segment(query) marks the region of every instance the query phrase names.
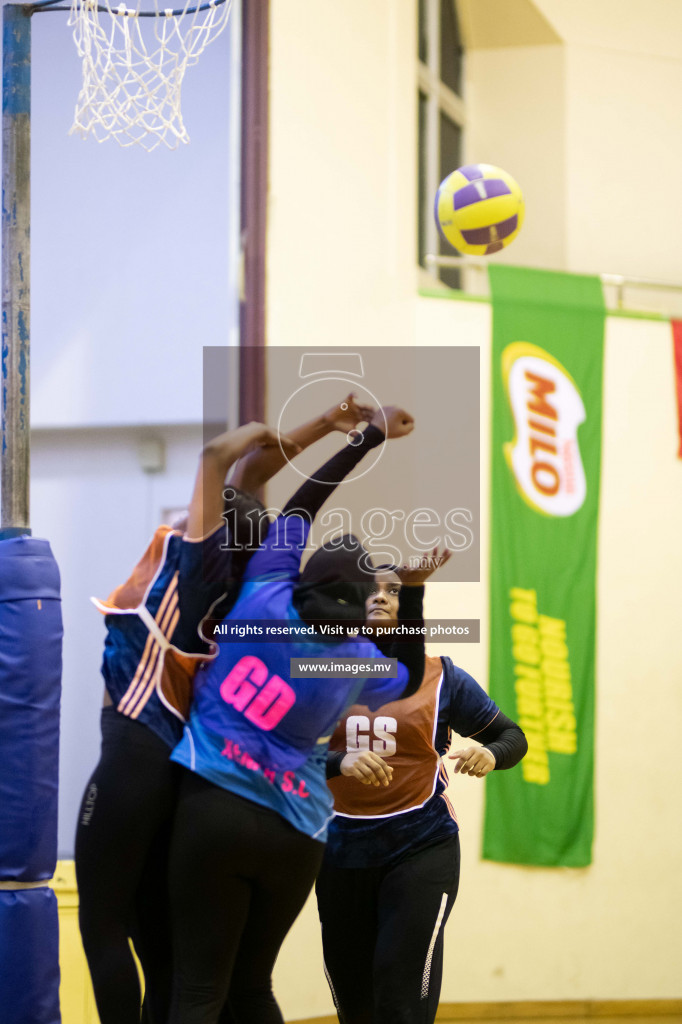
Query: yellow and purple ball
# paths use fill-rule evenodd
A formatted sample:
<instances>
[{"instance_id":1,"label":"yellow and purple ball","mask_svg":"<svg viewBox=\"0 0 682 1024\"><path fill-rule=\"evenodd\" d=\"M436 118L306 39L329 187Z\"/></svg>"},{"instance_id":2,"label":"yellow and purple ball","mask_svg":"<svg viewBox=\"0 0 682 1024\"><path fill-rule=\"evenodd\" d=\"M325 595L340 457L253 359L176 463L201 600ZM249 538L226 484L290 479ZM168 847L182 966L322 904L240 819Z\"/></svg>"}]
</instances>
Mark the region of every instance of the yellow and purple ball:
<instances>
[{"instance_id":1,"label":"yellow and purple ball","mask_svg":"<svg viewBox=\"0 0 682 1024\"><path fill-rule=\"evenodd\" d=\"M493 254L510 244L521 230L524 214L524 203L521 190L511 175L497 167L486 164L470 164L459 168L446 177L440 185L436 195L434 212L438 229L445 240L461 253L480 256Z\"/></svg>"}]
</instances>

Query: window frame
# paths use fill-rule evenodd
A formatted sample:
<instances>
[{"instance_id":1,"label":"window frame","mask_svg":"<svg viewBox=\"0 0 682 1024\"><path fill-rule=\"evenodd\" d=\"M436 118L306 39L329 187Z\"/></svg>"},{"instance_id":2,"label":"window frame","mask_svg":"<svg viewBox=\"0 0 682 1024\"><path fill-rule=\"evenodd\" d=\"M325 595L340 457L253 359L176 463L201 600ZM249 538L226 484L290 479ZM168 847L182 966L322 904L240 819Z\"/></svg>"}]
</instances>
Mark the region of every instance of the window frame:
<instances>
[{"instance_id":1,"label":"window frame","mask_svg":"<svg viewBox=\"0 0 682 1024\"><path fill-rule=\"evenodd\" d=\"M441 0L422 0L426 16L425 32L426 44L426 62L419 58L419 43L421 30L419 4L418 0L417 9L418 28L417 35L417 106L422 93L426 100L425 133L425 179L422 186L418 155L418 205L424 227L424 245L426 253L439 253L440 237L433 214L433 206L437 189L440 182L440 117L443 113L458 126L464 137L466 127L465 77L467 53L463 52L462 95L458 94L443 82L440 71L441 41ZM421 241L418 218L417 231L417 248L418 282L420 287L431 288L435 285L447 289L451 288L440 278L444 269L437 266L424 267L419 261ZM461 35L461 21L455 0L447 0L452 4ZM418 134L418 147L422 144Z\"/></svg>"}]
</instances>

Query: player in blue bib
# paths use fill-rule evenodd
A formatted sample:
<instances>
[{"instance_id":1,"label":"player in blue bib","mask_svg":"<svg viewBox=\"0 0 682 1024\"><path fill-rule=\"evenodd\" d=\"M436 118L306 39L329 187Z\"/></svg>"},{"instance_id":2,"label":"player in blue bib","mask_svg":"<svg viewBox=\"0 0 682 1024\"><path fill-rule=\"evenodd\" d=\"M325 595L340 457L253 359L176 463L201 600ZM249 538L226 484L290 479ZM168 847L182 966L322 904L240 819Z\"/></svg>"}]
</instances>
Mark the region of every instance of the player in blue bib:
<instances>
[{"instance_id":1,"label":"player in blue bib","mask_svg":"<svg viewBox=\"0 0 682 1024\"><path fill-rule=\"evenodd\" d=\"M223 737L228 737L264 769L295 770L305 762L317 744L327 741L345 707L359 698L374 708L401 695L408 681L408 669L399 661L395 678L340 678L331 672L323 678L290 678L290 659L298 658L305 662L325 658L341 665L352 657L367 663L383 657L371 639L344 636L332 640L308 626L297 610L295 600L299 563L311 525L303 517L282 515L272 525L263 546L251 557L238 600L230 614L230 619L252 624L261 632L249 637L248 643L233 641L222 644L217 658L200 671L195 681L195 699L186 736L172 756L176 760L213 779L223 765ZM192 734L197 728L216 737L213 758L191 764ZM361 550L346 537L347 548L336 551L323 549L317 555L332 558L341 573L346 560L357 573L357 560Z\"/></svg>"},{"instance_id":2,"label":"player in blue bib","mask_svg":"<svg viewBox=\"0 0 682 1024\"><path fill-rule=\"evenodd\" d=\"M272 526L262 547L252 556L237 603L220 627L230 636L230 624L251 626L248 643L232 642L222 645L216 658L197 675L191 717L172 759L190 769L183 778L170 855L171 906L175 947L175 987L170 1024L214 1024L229 990L229 1009L240 1024L282 1024L282 1017L271 990L271 973L280 945L307 897L319 867L332 806L324 778L328 742L339 715L357 699L373 707L408 694L420 685L424 667L423 644L400 645L398 676L346 678L332 671L301 679L291 674L291 659L329 658L337 665L352 657L367 661L385 657L368 638L347 636L342 626L364 622L364 602L375 577L366 551L349 535L316 551L300 574L299 565L312 520L334 488L368 452L388 438L404 436L413 429L413 420L401 410L380 410L359 441L344 448L301 487ZM402 618L421 619L423 587L406 587L400 611ZM256 629L286 629L285 638L272 642Z\"/></svg>"},{"instance_id":3,"label":"player in blue bib","mask_svg":"<svg viewBox=\"0 0 682 1024\"><path fill-rule=\"evenodd\" d=\"M129 944L132 937L145 974L145 1021L165 1024L169 1007L172 963L166 877L168 837L175 806L180 770L168 757L181 735L190 704L194 674L200 661L210 656L212 647L199 633L201 621L216 606L226 609L235 599L245 565L259 542L262 504L250 495L279 470L287 458L335 429L346 432L373 413L349 396L342 403L293 431L291 443L262 424L249 424L216 438L203 449L187 522L174 528L161 526L129 578L104 601L94 602L105 615L107 631L102 669L105 685L101 757L86 787L79 816L75 856L79 895L79 920L101 1024L139 1024L141 995L137 968ZM238 460L229 488L225 490L226 471ZM226 543L226 538L245 538L241 548ZM206 505L220 511L209 520L204 514Z\"/></svg>"}]
</instances>

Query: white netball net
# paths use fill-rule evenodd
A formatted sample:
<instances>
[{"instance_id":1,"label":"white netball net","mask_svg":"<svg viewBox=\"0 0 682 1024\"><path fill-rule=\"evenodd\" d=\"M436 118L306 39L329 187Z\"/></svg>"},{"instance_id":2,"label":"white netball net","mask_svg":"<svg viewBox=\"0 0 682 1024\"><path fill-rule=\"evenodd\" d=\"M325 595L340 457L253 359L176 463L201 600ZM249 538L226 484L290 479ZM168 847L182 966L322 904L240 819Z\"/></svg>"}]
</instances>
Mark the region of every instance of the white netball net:
<instances>
[{"instance_id":1,"label":"white netball net","mask_svg":"<svg viewBox=\"0 0 682 1024\"><path fill-rule=\"evenodd\" d=\"M140 7L113 6L106 0L73 0L69 20L83 65L83 83L77 102L71 134L92 135L100 142L113 137L123 147L137 144L150 151L162 143L172 149L189 138L181 112L181 90L186 69L197 62L207 45L223 31L229 19L232 0L188 1L182 9L160 9L157 0L151 0L155 7L146 14L140 13Z\"/></svg>"}]
</instances>

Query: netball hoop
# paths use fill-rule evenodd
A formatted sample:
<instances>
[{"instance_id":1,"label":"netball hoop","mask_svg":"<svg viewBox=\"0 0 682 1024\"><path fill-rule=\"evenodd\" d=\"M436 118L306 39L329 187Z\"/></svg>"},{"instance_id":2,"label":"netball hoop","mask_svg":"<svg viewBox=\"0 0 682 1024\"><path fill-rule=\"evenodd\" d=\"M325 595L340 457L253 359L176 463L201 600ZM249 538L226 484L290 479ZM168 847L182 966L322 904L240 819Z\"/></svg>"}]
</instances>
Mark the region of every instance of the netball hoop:
<instances>
[{"instance_id":1,"label":"netball hoop","mask_svg":"<svg viewBox=\"0 0 682 1024\"><path fill-rule=\"evenodd\" d=\"M190 140L181 111L181 92L186 69L197 62L204 50L227 26L233 0L211 0L205 3L189 0L180 9L162 8L157 0L150 0L150 9L142 10L140 0L131 8L122 3L115 6L107 0L72 0L69 21L83 69L82 87L78 97L71 134L91 135L100 142L112 138L124 148L138 144L149 152L163 142L170 150ZM35 4L35 10L56 9L56 0Z\"/></svg>"}]
</instances>

